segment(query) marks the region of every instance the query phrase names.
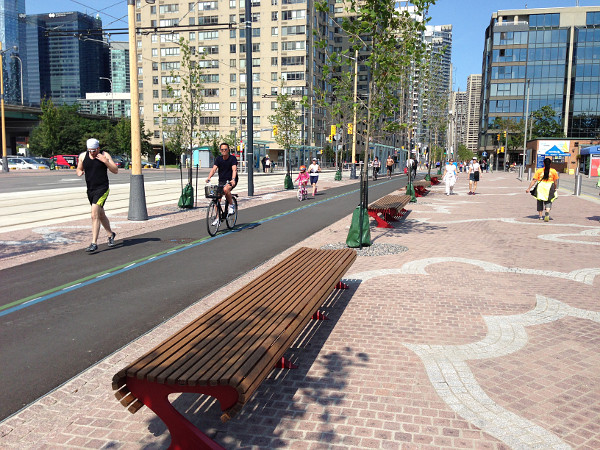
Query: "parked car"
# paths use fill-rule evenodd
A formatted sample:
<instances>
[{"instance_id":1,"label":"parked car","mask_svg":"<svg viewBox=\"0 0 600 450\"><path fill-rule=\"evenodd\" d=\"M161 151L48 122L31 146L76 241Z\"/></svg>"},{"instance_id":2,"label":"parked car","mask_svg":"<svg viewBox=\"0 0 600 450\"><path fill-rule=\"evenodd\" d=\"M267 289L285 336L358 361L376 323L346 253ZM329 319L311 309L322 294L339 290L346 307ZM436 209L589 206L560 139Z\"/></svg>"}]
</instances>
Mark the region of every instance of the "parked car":
<instances>
[{"instance_id":1,"label":"parked car","mask_svg":"<svg viewBox=\"0 0 600 450\"><path fill-rule=\"evenodd\" d=\"M78 155L54 155L51 159L55 164L57 168L76 168L78 161Z\"/></svg>"},{"instance_id":2,"label":"parked car","mask_svg":"<svg viewBox=\"0 0 600 450\"><path fill-rule=\"evenodd\" d=\"M26 169L45 169L49 168L46 165L37 163L36 161L31 158L25 157L7 157L8 163L8 169L15 169L19 170Z\"/></svg>"},{"instance_id":3,"label":"parked car","mask_svg":"<svg viewBox=\"0 0 600 450\"><path fill-rule=\"evenodd\" d=\"M45 165L48 168L50 168L50 160L49 158L39 157L33 157L29 158L31 159L38 163L39 164Z\"/></svg>"},{"instance_id":4,"label":"parked car","mask_svg":"<svg viewBox=\"0 0 600 450\"><path fill-rule=\"evenodd\" d=\"M154 168L155 166L154 164L144 160L142 160L141 163L142 168Z\"/></svg>"},{"instance_id":5,"label":"parked car","mask_svg":"<svg viewBox=\"0 0 600 450\"><path fill-rule=\"evenodd\" d=\"M129 166L130 162L129 158L125 155L115 155L113 156L112 157L113 161L116 165L119 168L123 168L127 169Z\"/></svg>"}]
</instances>

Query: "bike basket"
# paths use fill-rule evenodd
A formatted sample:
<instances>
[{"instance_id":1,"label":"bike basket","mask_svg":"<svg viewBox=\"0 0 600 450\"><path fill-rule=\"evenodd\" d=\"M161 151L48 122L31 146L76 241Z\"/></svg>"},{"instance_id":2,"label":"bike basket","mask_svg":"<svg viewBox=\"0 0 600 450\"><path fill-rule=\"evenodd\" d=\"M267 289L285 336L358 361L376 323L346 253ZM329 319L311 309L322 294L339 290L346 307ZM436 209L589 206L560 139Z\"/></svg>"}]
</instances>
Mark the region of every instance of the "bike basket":
<instances>
[{"instance_id":1,"label":"bike basket","mask_svg":"<svg viewBox=\"0 0 600 450\"><path fill-rule=\"evenodd\" d=\"M205 188L205 197L208 198L217 198L223 195L223 186L213 185L206 185Z\"/></svg>"}]
</instances>

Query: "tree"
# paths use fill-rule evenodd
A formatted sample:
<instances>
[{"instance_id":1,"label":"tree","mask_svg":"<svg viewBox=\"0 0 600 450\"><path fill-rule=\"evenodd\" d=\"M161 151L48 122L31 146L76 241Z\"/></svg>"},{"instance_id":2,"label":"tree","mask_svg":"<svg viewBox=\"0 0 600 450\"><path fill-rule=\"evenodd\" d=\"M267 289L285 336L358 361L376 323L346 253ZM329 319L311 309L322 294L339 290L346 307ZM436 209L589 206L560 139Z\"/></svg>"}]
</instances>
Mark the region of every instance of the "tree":
<instances>
[{"instance_id":1,"label":"tree","mask_svg":"<svg viewBox=\"0 0 600 450\"><path fill-rule=\"evenodd\" d=\"M475 156L476 156L472 151L468 149L466 145L462 143L459 143L457 152L458 158L461 161L470 160Z\"/></svg>"},{"instance_id":2,"label":"tree","mask_svg":"<svg viewBox=\"0 0 600 450\"><path fill-rule=\"evenodd\" d=\"M190 158L195 145L200 146L203 141L203 134L194 130L203 114L202 82L204 74L198 61L204 59L205 54L197 55L194 48L182 36L179 40L181 58L179 70L171 70L169 80L166 84L168 98L163 102L161 118L165 129L170 151L178 155L184 152L188 152ZM192 183L193 170L191 164L188 176L188 183Z\"/></svg>"},{"instance_id":3,"label":"tree","mask_svg":"<svg viewBox=\"0 0 600 450\"><path fill-rule=\"evenodd\" d=\"M298 145L300 138L300 122L301 118L297 108L297 103L290 95L282 93L283 88L277 96L277 103L274 114L268 117L269 122L273 125L273 130L274 138L278 145L285 150L287 163L287 172L284 185L287 189L291 185L293 189L293 184L291 180L291 165L289 159L292 146ZM282 88L284 84L282 81Z\"/></svg>"},{"instance_id":4,"label":"tree","mask_svg":"<svg viewBox=\"0 0 600 450\"><path fill-rule=\"evenodd\" d=\"M556 113L551 106L545 105L538 110L532 113L532 131L533 137L538 138L561 137L565 137L563 129L560 123L557 119Z\"/></svg>"}]
</instances>

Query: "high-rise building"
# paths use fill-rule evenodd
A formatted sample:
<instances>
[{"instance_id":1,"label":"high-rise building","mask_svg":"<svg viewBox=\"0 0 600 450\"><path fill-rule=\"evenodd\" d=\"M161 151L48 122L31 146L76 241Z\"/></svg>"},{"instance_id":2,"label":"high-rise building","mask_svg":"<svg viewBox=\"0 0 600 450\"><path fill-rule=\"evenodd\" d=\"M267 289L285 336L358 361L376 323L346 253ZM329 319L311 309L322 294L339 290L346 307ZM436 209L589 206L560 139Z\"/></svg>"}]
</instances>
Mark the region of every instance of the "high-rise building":
<instances>
[{"instance_id":1,"label":"high-rise building","mask_svg":"<svg viewBox=\"0 0 600 450\"><path fill-rule=\"evenodd\" d=\"M529 114L548 104L556 113L556 119L561 122L566 137L583 138L600 136L600 42L600 6L578 7L503 10L493 13L485 35L485 46L482 69L483 77L480 134L480 148L492 150L497 144L494 139L498 131L493 122L498 118L519 121L524 120L527 98L527 81L530 81L529 102Z\"/></svg>"},{"instance_id":2,"label":"high-rise building","mask_svg":"<svg viewBox=\"0 0 600 450\"><path fill-rule=\"evenodd\" d=\"M466 92L454 91L450 93L449 118L450 127L448 127L447 144L448 155L450 155L456 160L458 157L458 145L466 143L467 129L467 96Z\"/></svg>"},{"instance_id":3,"label":"high-rise building","mask_svg":"<svg viewBox=\"0 0 600 450\"><path fill-rule=\"evenodd\" d=\"M128 42L110 42L110 68L111 72L110 77L112 81L112 91L115 93L130 93L129 46Z\"/></svg>"},{"instance_id":4,"label":"high-rise building","mask_svg":"<svg viewBox=\"0 0 600 450\"><path fill-rule=\"evenodd\" d=\"M28 102L39 105L42 98L51 98L55 104L74 104L87 93L101 91L102 77L109 77L109 57L108 44L103 41L101 30L102 26L101 20L78 12L67 12L31 15L25 17L25 35L27 78L29 83Z\"/></svg>"},{"instance_id":5,"label":"high-rise building","mask_svg":"<svg viewBox=\"0 0 600 450\"><path fill-rule=\"evenodd\" d=\"M478 144L480 116L481 94L481 84L482 78L481 74L472 74L468 76L467 83L467 123L466 140L465 144L469 150L476 152L478 149Z\"/></svg>"},{"instance_id":6,"label":"high-rise building","mask_svg":"<svg viewBox=\"0 0 600 450\"><path fill-rule=\"evenodd\" d=\"M0 2L0 41L4 52L3 63L4 89L5 101L9 103L20 103L21 99L20 95L22 79L21 75L22 49L20 45L22 29L20 25L19 17L25 13L25 0L14 0L10 1L4 0Z\"/></svg>"},{"instance_id":7,"label":"high-rise building","mask_svg":"<svg viewBox=\"0 0 600 450\"><path fill-rule=\"evenodd\" d=\"M323 51L314 45L316 38L312 30L324 31L327 37L329 28L325 14L317 13L312 3L307 0L253 0L251 15L252 48L246 48L245 4L243 0L229 0L228 2L206 1L199 2L177 1L167 4L146 5L139 2L136 11L136 27L155 27L156 32L138 35L136 41L140 94L140 109L145 128L151 132L153 145L161 145L161 111L169 96L166 83L173 85L178 80L170 75L181 69L180 38L186 40L196 53L205 55L202 61L203 113L199 120L199 128L221 136L235 134L238 141L246 136L247 95L252 95L254 142L269 144L272 149L278 149L268 117L274 113L278 92L288 93L299 102L304 95L310 100L314 97L313 86L322 86L321 74L324 57ZM309 146L325 146L324 111L313 104L298 111L303 115L302 144ZM252 52L252 92L247 91L246 51ZM284 150L271 150L271 156L283 161Z\"/></svg>"}]
</instances>

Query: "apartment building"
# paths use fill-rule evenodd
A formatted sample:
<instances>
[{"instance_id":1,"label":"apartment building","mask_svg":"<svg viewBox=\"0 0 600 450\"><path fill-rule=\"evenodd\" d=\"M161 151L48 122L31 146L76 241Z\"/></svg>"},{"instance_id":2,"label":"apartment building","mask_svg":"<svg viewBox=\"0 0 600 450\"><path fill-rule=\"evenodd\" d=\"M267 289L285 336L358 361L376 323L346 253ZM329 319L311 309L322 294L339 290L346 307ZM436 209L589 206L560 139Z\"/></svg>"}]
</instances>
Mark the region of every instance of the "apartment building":
<instances>
[{"instance_id":1,"label":"apartment building","mask_svg":"<svg viewBox=\"0 0 600 450\"><path fill-rule=\"evenodd\" d=\"M481 86L482 78L481 74L470 74L467 79L467 112L466 135L466 140L465 144L469 150L476 152L478 149L478 144L481 100Z\"/></svg>"},{"instance_id":2,"label":"apartment building","mask_svg":"<svg viewBox=\"0 0 600 450\"><path fill-rule=\"evenodd\" d=\"M251 28L245 22L245 2L241 0L228 1L172 2L164 1L151 5L140 2L136 5L136 26L154 31L138 35L136 44L140 95L141 116L147 130L151 131L153 145L161 144L161 107L168 96L167 83L174 83L170 73L180 70L180 54L179 39L184 38L196 53L204 53L205 58L199 62L203 67L203 115L198 125L222 136L234 134L239 142L246 139L247 95L252 95L254 140L270 147L272 158L283 162L283 150L277 148L268 116L273 115L278 92L287 93L299 102L303 96L314 97L313 86L322 86L321 76L324 54L314 44L313 29L328 36L329 27L324 14L315 12L309 0L252 0ZM324 112L315 105L306 108L299 106L299 112L303 117L302 144L308 146L325 146ZM247 91L246 54L252 51L252 92ZM252 49L246 48L246 31L252 32Z\"/></svg>"}]
</instances>

